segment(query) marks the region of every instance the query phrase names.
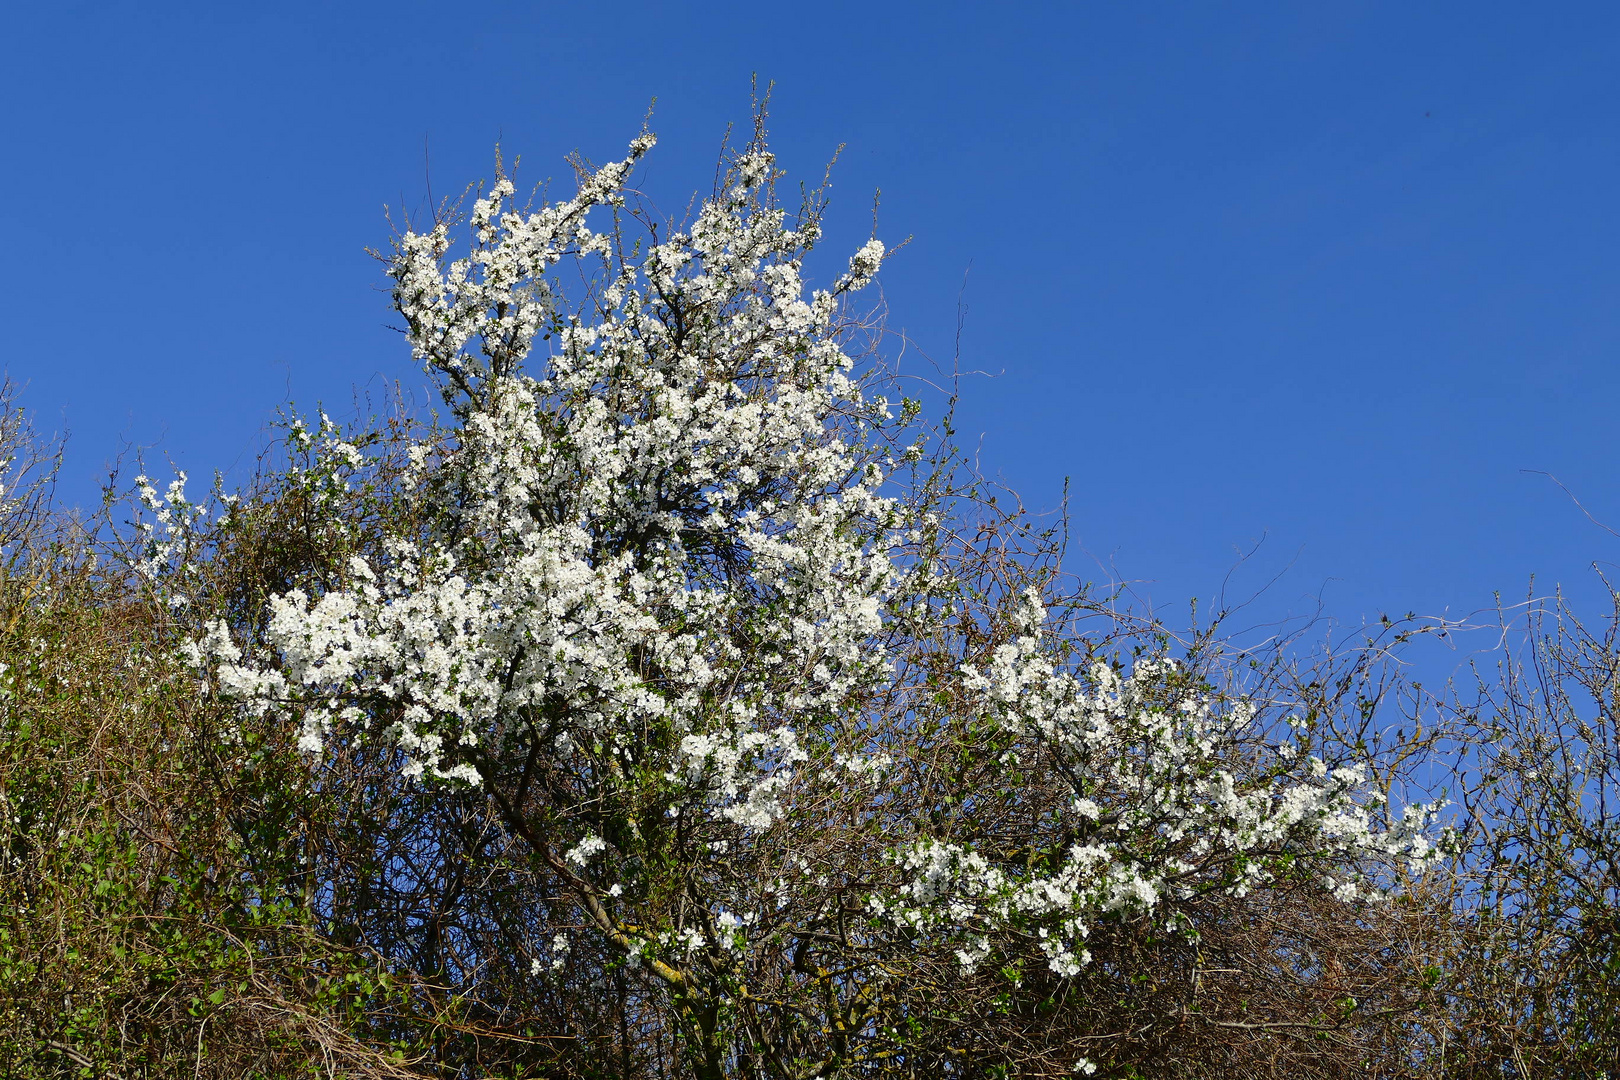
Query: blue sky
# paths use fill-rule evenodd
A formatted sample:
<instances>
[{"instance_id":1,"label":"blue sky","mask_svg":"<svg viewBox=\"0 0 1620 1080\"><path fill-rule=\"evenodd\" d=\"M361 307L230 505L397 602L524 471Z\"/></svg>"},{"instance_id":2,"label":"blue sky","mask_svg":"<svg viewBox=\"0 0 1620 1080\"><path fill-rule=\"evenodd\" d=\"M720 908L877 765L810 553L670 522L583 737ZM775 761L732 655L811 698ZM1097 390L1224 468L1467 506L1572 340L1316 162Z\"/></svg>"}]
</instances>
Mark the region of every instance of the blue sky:
<instances>
[{"instance_id":1,"label":"blue sky","mask_svg":"<svg viewBox=\"0 0 1620 1080\"><path fill-rule=\"evenodd\" d=\"M494 143L524 157L522 176L567 178L564 154L617 155L656 96L648 186L671 201L708 186L724 125L748 120L750 73L774 81L772 143L793 175L814 180L837 145L831 246L853 248L868 234L873 190L883 189L879 236L913 241L884 271L890 322L931 356L950 358L959 296L965 296L964 365L997 373L966 383L961 426L989 470L1048 508L1071 478L1077 572L1122 575L1163 606L1216 589L1240 550L1266 539L1236 588L1290 566L1267 610L1307 610L1319 594L1331 614L1352 623L1386 610L1463 615L1536 583L1595 594L1590 563L1615 560L1620 542L1595 527L1536 469L1556 473L1598 517L1620 525L1611 415L1620 396L1620 219L1613 209L1620 176L1620 8L1595 4L479 4L206 5L61 2L10 6L0 47L0 224L11 255L0 264L5 366L46 428L72 432L63 495L88 502L106 462L130 446L199 474L245 466L283 399L348 412L356 388L422 383L387 320L382 274L363 249L388 242L384 203L410 208L490 174Z\"/></svg>"}]
</instances>

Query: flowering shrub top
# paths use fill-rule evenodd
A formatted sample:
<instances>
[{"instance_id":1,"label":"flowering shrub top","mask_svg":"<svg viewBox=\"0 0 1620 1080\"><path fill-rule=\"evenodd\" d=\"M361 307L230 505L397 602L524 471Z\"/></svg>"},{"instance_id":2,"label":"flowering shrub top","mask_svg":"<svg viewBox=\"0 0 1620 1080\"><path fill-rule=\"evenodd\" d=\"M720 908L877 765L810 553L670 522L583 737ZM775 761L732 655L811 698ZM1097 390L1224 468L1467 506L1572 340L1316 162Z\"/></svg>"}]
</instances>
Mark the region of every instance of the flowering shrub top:
<instances>
[{"instance_id":1,"label":"flowering shrub top","mask_svg":"<svg viewBox=\"0 0 1620 1080\"><path fill-rule=\"evenodd\" d=\"M250 640L217 621L192 649L223 696L295 722L300 747L318 758L337 740L383 740L411 782L478 790L580 913L507 957L537 980L564 976L581 934L668 987L695 1055L718 1062L727 1030L786 1047L772 1068L807 1078L882 1062L921 1013L894 989L933 962L963 973L1033 950L1059 979L1082 973L1098 925L1139 919L1194 934L1186 902L1261 888L1283 867L1322 864L1314 885L1342 900L1366 894L1353 868L1368 858L1424 856L1425 808L1382 830L1358 770L1280 754L1259 768L1236 752L1254 710L1201 689L1169 660L1075 669L1034 588L976 589L950 554L948 509L931 488L906 489L895 477L923 448L855 363L844 299L872 282L886 251L872 239L825 290L805 287L805 258L820 237L818 201L791 217L776 200L774 159L759 139L733 159L722 185L681 229L653 222L631 243L628 177L654 140L641 136L625 159L584 175L575 197L522 212L504 175L471 207L469 250L456 259L449 225L401 235L389 271L414 357L439 383L456 422L448 436L413 444L396 496L414 510L338 576L275 595L263 634ZM340 492L373 463L325 420L316 436L300 431L315 487ZM143 487L163 526L197 520L177 490L165 500ZM154 533L150 574L177 548ZM958 770L952 747L974 749L978 763Z\"/></svg>"}]
</instances>

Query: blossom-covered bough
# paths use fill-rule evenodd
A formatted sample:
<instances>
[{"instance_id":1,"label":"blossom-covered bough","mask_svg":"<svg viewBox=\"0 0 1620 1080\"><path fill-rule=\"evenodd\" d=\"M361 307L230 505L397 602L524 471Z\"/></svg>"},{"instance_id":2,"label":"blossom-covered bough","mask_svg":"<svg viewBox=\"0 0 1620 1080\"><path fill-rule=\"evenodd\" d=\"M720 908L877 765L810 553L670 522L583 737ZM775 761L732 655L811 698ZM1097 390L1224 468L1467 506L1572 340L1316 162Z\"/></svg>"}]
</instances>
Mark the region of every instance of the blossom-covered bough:
<instances>
[{"instance_id":1,"label":"blossom-covered bough","mask_svg":"<svg viewBox=\"0 0 1620 1080\"><path fill-rule=\"evenodd\" d=\"M1088 970L1109 934L1143 929L1192 943L1210 906L1285 882L1345 904L1375 895L1361 869L1426 855L1427 806L1390 823L1356 767L1253 746L1254 711L1166 657L1114 662L1049 614L1050 568L973 542L958 528L972 508L948 445L932 443L857 346L868 331L847 302L879 273L886 247L870 240L823 289L806 286L806 259L821 236L819 194L791 215L777 200L775 160L756 135L689 221L675 226L641 213L628 180L654 139L643 134L625 159L583 174L575 197L524 211L504 174L473 205L463 254L447 223L399 236L389 270L414 357L438 381L454 423L408 447L392 496L411 509L332 575L276 594L259 634L215 621L192 649L216 694L255 715L283 718L312 760L353 742L393 748L403 783L487 804L517 852L550 925L480 962L536 981L633 976L694 1074L811 1077L972 1072L979 1051L949 988L973 985L1002 1016L1016 1014L1021 991L1055 1001ZM377 460L324 419L319 432L298 431L311 488L338 493L374 474Z\"/></svg>"}]
</instances>

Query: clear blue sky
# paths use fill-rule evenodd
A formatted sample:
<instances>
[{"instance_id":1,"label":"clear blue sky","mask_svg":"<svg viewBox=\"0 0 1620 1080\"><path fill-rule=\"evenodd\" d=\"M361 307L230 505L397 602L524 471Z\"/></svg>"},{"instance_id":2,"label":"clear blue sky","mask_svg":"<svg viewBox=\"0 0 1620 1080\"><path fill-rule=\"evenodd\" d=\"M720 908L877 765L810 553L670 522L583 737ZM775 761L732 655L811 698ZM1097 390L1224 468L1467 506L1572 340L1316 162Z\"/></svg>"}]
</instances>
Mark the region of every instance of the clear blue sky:
<instances>
[{"instance_id":1,"label":"clear blue sky","mask_svg":"<svg viewBox=\"0 0 1620 1080\"><path fill-rule=\"evenodd\" d=\"M884 273L892 323L934 356L950 356L960 284L969 265L964 362L1000 374L967 384L962 429L982 439L981 463L1048 507L1071 476L1076 542L1162 603L1214 590L1238 549L1267 536L1251 580L1294 562L1272 599L1294 609L1321 591L1330 612L1352 622L1381 610L1466 613L1537 578L1591 589L1590 563L1620 554L1536 469L1557 473L1599 517L1620 525L1614 446L1620 346L1620 8L1607 4L1162 4L742 3L223 4L11 3L0 36L3 362L46 427L72 431L64 495L88 501L103 463L131 444L201 475L243 465L284 397L345 412L355 387L420 380L387 322L381 275L362 249L387 244L383 205L422 205L426 140L437 195L489 174L495 140L525 159L523 176L567 178L563 154L616 155L657 97L650 186L671 196L708 186L723 126L748 120L750 73L774 80L773 143L788 169L813 179L838 143L833 243L850 247L868 234L872 190L882 187L881 237L915 239Z\"/></svg>"}]
</instances>

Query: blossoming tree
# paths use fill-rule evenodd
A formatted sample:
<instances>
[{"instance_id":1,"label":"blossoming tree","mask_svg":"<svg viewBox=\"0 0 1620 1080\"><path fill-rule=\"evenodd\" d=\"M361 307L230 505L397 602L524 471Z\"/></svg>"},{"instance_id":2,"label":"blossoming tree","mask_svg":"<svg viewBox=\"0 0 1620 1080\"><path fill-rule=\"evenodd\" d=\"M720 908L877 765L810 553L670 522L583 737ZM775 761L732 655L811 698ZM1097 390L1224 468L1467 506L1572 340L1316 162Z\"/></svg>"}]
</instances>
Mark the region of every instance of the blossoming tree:
<instances>
[{"instance_id":1,"label":"blossoming tree","mask_svg":"<svg viewBox=\"0 0 1620 1080\"><path fill-rule=\"evenodd\" d=\"M484 805L513 879L504 930L463 957L462 985L538 986L628 986L643 1045L668 1048L667 1069L697 1076L970 1075L1014 1058L1023 1074L1111 1069L1109 1032L1053 1021L1096 971L1120 969L1122 934L1188 949L1246 900L1272 889L1353 905L1376 894L1365 868L1426 855L1426 807L1392 818L1352 763L1325 763L1291 742L1256 747L1256 705L1214 691L1192 668L1160 655L1128 663L1070 628L1050 565L997 545L1015 518L998 518L974 540L961 526L971 507L947 445L933 442L858 346L867 330L850 301L878 275L887 248L871 239L823 289L806 286L806 258L822 236L819 194L790 214L777 197L778 168L758 133L687 222L667 223L641 210L628 180L654 138L638 137L625 160L584 171L574 197L522 210L505 175L472 205L464 250L447 222L400 236L388 268L414 358L438 383L454 422L408 446L388 496L407 508L331 573L274 594L260 633L215 620L191 652L218 696L246 715L287 723L314 768L337 747L366 744L395 755L399 783L432 798ZM303 482L334 499L377 474L376 454L327 423L295 434L308 454ZM147 491L170 539L154 536L152 574L176 551L173 532L196 517L181 493Z\"/></svg>"}]
</instances>

